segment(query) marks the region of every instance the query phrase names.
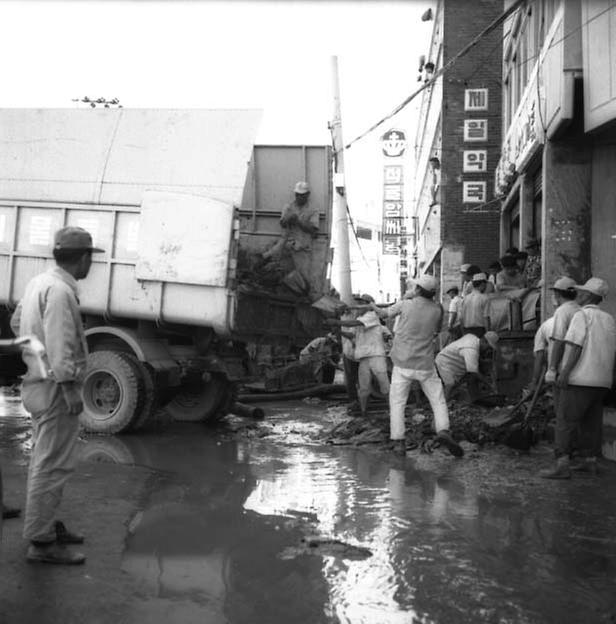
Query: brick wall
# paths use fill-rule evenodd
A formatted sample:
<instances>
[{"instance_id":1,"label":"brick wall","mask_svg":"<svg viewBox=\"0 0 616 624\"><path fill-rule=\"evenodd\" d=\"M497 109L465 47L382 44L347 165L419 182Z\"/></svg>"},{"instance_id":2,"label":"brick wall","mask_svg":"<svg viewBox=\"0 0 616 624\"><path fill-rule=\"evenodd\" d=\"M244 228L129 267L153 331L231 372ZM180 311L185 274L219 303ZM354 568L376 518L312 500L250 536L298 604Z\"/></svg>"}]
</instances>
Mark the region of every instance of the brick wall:
<instances>
[{"instance_id":1,"label":"brick wall","mask_svg":"<svg viewBox=\"0 0 616 624\"><path fill-rule=\"evenodd\" d=\"M502 26L480 41L446 73L443 80L442 139L441 165L442 171L442 246L463 249L464 261L478 265L485 270L490 263L499 257L499 218L500 202L495 202L477 212L468 212L474 204L463 204L463 181L487 181L487 201L494 200L494 171L500 155L501 139ZM503 2L491 0L444 0L443 65L447 62L497 17L503 12ZM463 133L464 119L488 119L488 140L480 143L465 143ZM463 173L463 149L487 150L487 171L480 173ZM465 89L488 89L488 111L464 111Z\"/></svg>"}]
</instances>

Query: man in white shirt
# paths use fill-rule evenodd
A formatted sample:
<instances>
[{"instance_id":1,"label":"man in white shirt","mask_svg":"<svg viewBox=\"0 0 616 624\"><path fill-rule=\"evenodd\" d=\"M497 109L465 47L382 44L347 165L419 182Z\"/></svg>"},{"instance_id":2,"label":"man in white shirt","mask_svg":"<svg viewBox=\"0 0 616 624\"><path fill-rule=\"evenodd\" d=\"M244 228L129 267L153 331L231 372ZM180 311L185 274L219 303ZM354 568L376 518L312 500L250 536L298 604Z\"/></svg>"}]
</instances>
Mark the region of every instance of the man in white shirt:
<instances>
[{"instance_id":1,"label":"man in white shirt","mask_svg":"<svg viewBox=\"0 0 616 624\"><path fill-rule=\"evenodd\" d=\"M496 350L498 342L498 334L490 331L480 338L470 333L444 347L436 356L435 364L444 386L447 398L454 386L466 375L470 375L474 378L489 385L489 380L479 372L479 360L481 352L485 352L489 349Z\"/></svg>"},{"instance_id":2,"label":"man in white shirt","mask_svg":"<svg viewBox=\"0 0 616 624\"><path fill-rule=\"evenodd\" d=\"M461 322L463 333L472 333L479 337L490 329L490 302L489 297L485 294L487 283L487 276L483 273L478 273L473 275L472 282L473 290L464 297L461 307Z\"/></svg>"},{"instance_id":3,"label":"man in white shirt","mask_svg":"<svg viewBox=\"0 0 616 624\"><path fill-rule=\"evenodd\" d=\"M442 306L434 301L437 285L436 279L428 274L412 280L413 294L411 299L405 298L382 310L375 309L381 315L393 318L399 315L399 320L394 336L393 345L390 355L393 365L390 393L390 437L394 444L396 452L405 453L405 409L412 382L418 381L431 406L434 416L434 423L438 441L446 447L453 456L460 457L465 453L449 432L449 417L442 384L437 374L434 364L434 339L441 329L444 313Z\"/></svg>"},{"instance_id":4,"label":"man in white shirt","mask_svg":"<svg viewBox=\"0 0 616 624\"><path fill-rule=\"evenodd\" d=\"M603 399L613 383L614 360L616 349L616 323L611 315L598 307L609 291L607 283L602 278L592 277L583 285L575 286L581 308L573 316L565 337L566 346L563 365L558 375L556 384L560 391L560 397L558 402L555 446L556 464L554 468L539 472L541 477L555 479L568 479L571 475L570 458L579 432L578 443L580 454L585 460L583 468L596 473L596 458L601 455Z\"/></svg>"}]
</instances>

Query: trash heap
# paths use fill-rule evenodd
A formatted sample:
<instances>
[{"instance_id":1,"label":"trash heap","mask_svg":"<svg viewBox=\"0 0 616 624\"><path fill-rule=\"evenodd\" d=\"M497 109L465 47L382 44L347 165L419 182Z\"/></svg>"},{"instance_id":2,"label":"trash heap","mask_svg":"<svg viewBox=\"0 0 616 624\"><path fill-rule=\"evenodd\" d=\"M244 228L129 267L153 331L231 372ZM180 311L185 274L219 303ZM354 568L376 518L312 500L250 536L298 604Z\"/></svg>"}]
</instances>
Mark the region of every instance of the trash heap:
<instances>
[{"instance_id":1,"label":"trash heap","mask_svg":"<svg viewBox=\"0 0 616 624\"><path fill-rule=\"evenodd\" d=\"M512 405L490 408L468 402L452 401L448 403L451 434L456 440L469 442L481 446L491 444L504 444L520 450L526 450L542 439L552 439L552 421L554 417L551 396L545 393L537 400L528 418L526 402L516 408ZM364 418L356 414L346 415L336 421L333 426L324 432L322 440L331 445L389 445L389 419L387 409L369 410L368 416ZM432 440L435 434L433 427L431 411L427 403L417 405L408 405L406 412L406 435L407 449L423 448L428 441Z\"/></svg>"}]
</instances>

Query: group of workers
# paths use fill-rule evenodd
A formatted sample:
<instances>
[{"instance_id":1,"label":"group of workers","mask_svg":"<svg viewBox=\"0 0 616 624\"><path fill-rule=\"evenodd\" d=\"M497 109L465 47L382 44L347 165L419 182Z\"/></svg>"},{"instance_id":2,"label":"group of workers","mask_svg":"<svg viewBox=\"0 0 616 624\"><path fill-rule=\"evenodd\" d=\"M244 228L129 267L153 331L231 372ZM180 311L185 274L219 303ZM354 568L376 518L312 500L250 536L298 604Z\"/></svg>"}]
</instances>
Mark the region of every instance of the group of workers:
<instances>
[{"instance_id":1,"label":"group of workers","mask_svg":"<svg viewBox=\"0 0 616 624\"><path fill-rule=\"evenodd\" d=\"M463 379L482 384L494 390L495 381L480 371L480 357L492 354L498 347L498 334L490 329L486 291L489 280L484 273L475 273L462 284L463 298L458 294L460 289L448 289L451 299L445 344L439 352L436 340L444 326L444 309L435 300L437 281L428 274L409 282L409 289L402 299L388 307L378 306L370 295L355 296L355 305L344 307L340 318L326 320L331 327L338 327L342 340L343 365L350 402L358 404L361 414L365 416L375 380L381 393L389 399L390 435L395 451L405 452L405 409L412 381L418 382L432 408L437 440L456 456L463 456L463 450L450 434L447 401L452 389ZM609 292L604 279L593 277L582 285L567 277L561 277L552 285L554 315L541 324L536 333L534 347L535 360L532 378L527 394L543 384L552 386L556 418L555 445L556 464L540 473L541 477L554 479L569 478L574 470L596 472L596 459L601 456L603 401L614 382L614 362L616 350L616 323L611 315L598 307ZM384 322L396 319L391 331ZM333 343L334 335L329 333L328 340Z\"/></svg>"},{"instance_id":2,"label":"group of workers","mask_svg":"<svg viewBox=\"0 0 616 624\"><path fill-rule=\"evenodd\" d=\"M602 455L603 400L614 384L614 361L616 350L616 323L611 315L598 307L608 294L608 286L605 280L594 276L581 285L568 277L561 277L552 285L554 315L542 323L536 333L534 346L535 360L531 388L545 382L553 386L553 397L556 416L555 443L556 462L553 467L540 472L541 477L553 479L569 479L572 471L597 472L597 459Z\"/></svg>"},{"instance_id":3,"label":"group of workers","mask_svg":"<svg viewBox=\"0 0 616 624\"><path fill-rule=\"evenodd\" d=\"M488 384L489 380L479 371L480 353L495 349L499 336L494 332L485 332L476 327L463 328L464 334L436 353L436 340L444 326L444 309L435 299L438 284L433 276L425 275L409 282L409 287L403 299L387 307L377 306L370 295L357 296L353 306L346 306L340 318L326 320L330 326L341 328L344 371L350 400L358 402L361 414L366 416L369 398L373 390L373 378L377 381L380 392L389 399L390 435L395 452L406 453L405 409L412 383L417 381L429 401L434 417L436 440L455 456L462 456L465 452L449 432L449 414L446 400L452 389L465 375ZM391 331L385 323L395 321ZM392 365L390 382L388 358Z\"/></svg>"}]
</instances>

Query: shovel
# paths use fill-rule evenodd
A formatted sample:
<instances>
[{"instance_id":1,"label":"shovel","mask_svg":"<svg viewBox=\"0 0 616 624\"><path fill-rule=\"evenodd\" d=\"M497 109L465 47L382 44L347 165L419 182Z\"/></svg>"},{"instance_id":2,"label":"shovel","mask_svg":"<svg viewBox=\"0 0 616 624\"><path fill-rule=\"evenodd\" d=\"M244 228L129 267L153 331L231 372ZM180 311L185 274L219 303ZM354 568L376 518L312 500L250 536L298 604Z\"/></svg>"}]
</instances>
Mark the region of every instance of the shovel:
<instances>
[{"instance_id":1,"label":"shovel","mask_svg":"<svg viewBox=\"0 0 616 624\"><path fill-rule=\"evenodd\" d=\"M530 398L530 395L524 395L517 403L512 406L504 407L494 411L483 419L483 422L489 426L494 428L498 428L506 425L518 417L518 411L522 404Z\"/></svg>"},{"instance_id":2,"label":"shovel","mask_svg":"<svg viewBox=\"0 0 616 624\"><path fill-rule=\"evenodd\" d=\"M529 418L537 401L539 395L543 387L544 371L539 382L538 382L529 405L525 416L522 423L514 424L510 429L505 440L505 444L513 449L528 451L534 442L534 431L528 423Z\"/></svg>"}]
</instances>

